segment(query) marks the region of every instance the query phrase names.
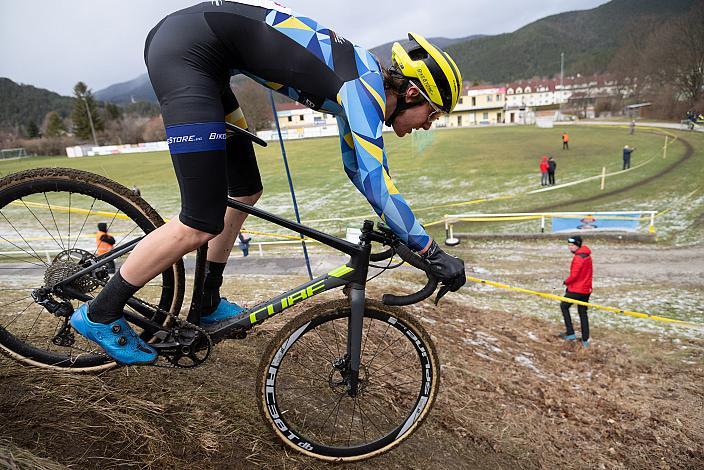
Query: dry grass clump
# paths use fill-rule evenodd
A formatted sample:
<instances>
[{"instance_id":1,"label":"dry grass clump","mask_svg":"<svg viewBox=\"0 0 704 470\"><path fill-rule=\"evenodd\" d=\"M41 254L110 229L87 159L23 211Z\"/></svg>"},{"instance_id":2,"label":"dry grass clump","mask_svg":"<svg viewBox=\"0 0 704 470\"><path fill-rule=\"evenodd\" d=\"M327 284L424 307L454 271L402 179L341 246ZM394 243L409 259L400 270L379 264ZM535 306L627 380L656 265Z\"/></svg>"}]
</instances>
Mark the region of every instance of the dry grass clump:
<instances>
[{"instance_id":1,"label":"dry grass clump","mask_svg":"<svg viewBox=\"0 0 704 470\"><path fill-rule=\"evenodd\" d=\"M43 440L47 435L59 437L36 448L41 454L61 456L66 463L81 462L104 468L158 466L177 463L189 453L207 455L219 451L221 441L236 430L225 420L219 411L188 406L188 401L196 398L188 391L181 396L174 396L175 390L159 380L160 372L122 370L103 376L82 376L18 367L4 360L0 365L0 375L4 384L12 384L11 388L1 387L4 401L12 404L12 409L2 411L5 431L14 440L26 443ZM135 394L132 386L124 387L122 382L129 379L127 372L147 393ZM200 396L206 402L208 396Z\"/></svg>"},{"instance_id":2,"label":"dry grass clump","mask_svg":"<svg viewBox=\"0 0 704 470\"><path fill-rule=\"evenodd\" d=\"M38 457L32 453L16 446L9 439L0 439L0 468L11 470L31 469L44 470L67 470L66 466L56 463L51 460Z\"/></svg>"}]
</instances>

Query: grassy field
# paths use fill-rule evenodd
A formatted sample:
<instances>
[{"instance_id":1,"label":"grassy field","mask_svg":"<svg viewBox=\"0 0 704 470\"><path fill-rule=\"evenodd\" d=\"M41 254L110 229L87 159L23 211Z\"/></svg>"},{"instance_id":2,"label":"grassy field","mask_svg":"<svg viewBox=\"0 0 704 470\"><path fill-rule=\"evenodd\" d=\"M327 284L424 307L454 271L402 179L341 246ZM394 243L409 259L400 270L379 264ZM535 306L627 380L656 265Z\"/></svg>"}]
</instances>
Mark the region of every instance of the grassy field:
<instances>
[{"instance_id":1,"label":"grassy field","mask_svg":"<svg viewBox=\"0 0 704 470\"><path fill-rule=\"evenodd\" d=\"M683 225L690 225L702 217L700 189L704 182L703 135L674 132L679 138L669 144L666 160L662 158L665 137L660 131L643 129L631 137L625 128L570 128L570 151L561 150L560 129L541 129L530 127L487 128L433 131L429 144L421 152L413 150L411 138L399 139L390 133L385 136L391 177L423 223L435 222L447 213L528 211L550 206L565 210L671 210L657 222L662 235L681 235ZM373 216L370 207L348 180L342 168L337 137L285 142L303 222L324 230L339 233L355 221L329 222L314 222L318 219ZM169 156L164 152L71 159L64 157L37 157L0 163L0 175L41 166L62 166L83 169L107 176L129 187L137 184L145 198L165 217L173 217L178 211L180 198ZM256 149L265 189L259 206L283 216L293 217L292 205L278 143L274 142L266 149ZM626 173L608 177L605 191L599 192L599 180L542 193L524 194L539 187L538 159L545 154L553 156L558 163L557 185L600 174L603 166L609 172L621 170L621 151L625 144L638 147L633 156L633 166L649 160L648 164ZM534 230L533 223L518 227L474 226L463 229L485 231ZM693 155L665 175L639 187L639 182L658 175L686 155L691 145ZM478 199L507 195L516 197L463 206L435 207ZM601 194L602 198L586 203L571 203ZM264 230L263 225L249 220L247 227ZM629 186L633 188L612 196L606 193Z\"/></svg>"}]
</instances>

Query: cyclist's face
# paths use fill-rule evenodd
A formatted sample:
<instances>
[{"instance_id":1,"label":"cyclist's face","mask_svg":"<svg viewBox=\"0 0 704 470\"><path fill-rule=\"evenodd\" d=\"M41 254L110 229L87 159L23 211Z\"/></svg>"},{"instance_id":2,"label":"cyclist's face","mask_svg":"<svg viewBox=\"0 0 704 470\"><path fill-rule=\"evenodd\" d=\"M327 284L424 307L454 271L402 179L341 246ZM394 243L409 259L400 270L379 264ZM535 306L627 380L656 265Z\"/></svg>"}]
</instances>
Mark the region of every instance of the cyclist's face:
<instances>
[{"instance_id":1,"label":"cyclist's face","mask_svg":"<svg viewBox=\"0 0 704 470\"><path fill-rule=\"evenodd\" d=\"M414 130L422 129L427 130L431 127L432 123L440 117L442 113L435 110L430 103L423 98L415 86L410 86L405 97L408 103L419 101L419 104L405 110L398 115L392 124L393 129L398 136L402 137L410 133Z\"/></svg>"}]
</instances>

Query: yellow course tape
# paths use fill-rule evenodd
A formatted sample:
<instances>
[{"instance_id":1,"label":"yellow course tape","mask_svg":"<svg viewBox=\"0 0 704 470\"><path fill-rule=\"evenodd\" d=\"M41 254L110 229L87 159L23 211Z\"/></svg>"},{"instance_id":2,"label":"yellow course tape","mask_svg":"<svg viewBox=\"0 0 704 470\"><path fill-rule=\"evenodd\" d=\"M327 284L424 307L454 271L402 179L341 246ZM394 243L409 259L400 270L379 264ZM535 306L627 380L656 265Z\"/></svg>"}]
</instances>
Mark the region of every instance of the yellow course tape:
<instances>
[{"instance_id":1,"label":"yellow course tape","mask_svg":"<svg viewBox=\"0 0 704 470\"><path fill-rule=\"evenodd\" d=\"M105 217L123 219L131 219L126 215L121 213L101 211L83 209L81 208L60 206L56 205L48 205L43 203L39 203L24 201L12 201L9 205L20 206L25 206L28 208L33 208L48 209L59 212L66 212L84 214L97 215Z\"/></svg>"},{"instance_id":2,"label":"yellow course tape","mask_svg":"<svg viewBox=\"0 0 704 470\"><path fill-rule=\"evenodd\" d=\"M540 292L518 287L514 287L503 283L476 278L471 276L466 279L474 282L500 288L556 300L582 305L619 314L640 318L648 319L677 325L704 331L704 325L691 322L638 312L600 305L568 298L562 296Z\"/></svg>"}]
</instances>

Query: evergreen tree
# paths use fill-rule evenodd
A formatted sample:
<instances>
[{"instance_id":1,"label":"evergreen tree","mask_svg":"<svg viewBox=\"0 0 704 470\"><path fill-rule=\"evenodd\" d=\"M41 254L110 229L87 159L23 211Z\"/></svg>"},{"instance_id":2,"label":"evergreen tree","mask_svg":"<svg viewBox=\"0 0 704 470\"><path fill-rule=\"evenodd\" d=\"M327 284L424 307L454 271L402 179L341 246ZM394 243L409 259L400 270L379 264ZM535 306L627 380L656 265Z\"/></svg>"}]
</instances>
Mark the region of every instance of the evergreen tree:
<instances>
[{"instance_id":1,"label":"evergreen tree","mask_svg":"<svg viewBox=\"0 0 704 470\"><path fill-rule=\"evenodd\" d=\"M120 119L122 113L120 108L116 104L109 102L105 102L105 113L108 121L114 121Z\"/></svg>"},{"instance_id":2,"label":"evergreen tree","mask_svg":"<svg viewBox=\"0 0 704 470\"><path fill-rule=\"evenodd\" d=\"M62 135L66 132L66 128L60 116L55 112L49 112L46 118L46 137L58 137Z\"/></svg>"},{"instance_id":3,"label":"evergreen tree","mask_svg":"<svg viewBox=\"0 0 704 470\"><path fill-rule=\"evenodd\" d=\"M36 123L33 120L29 122L29 123L26 130L27 137L31 139L39 137L40 135L39 129Z\"/></svg>"},{"instance_id":4,"label":"evergreen tree","mask_svg":"<svg viewBox=\"0 0 704 470\"><path fill-rule=\"evenodd\" d=\"M73 132L78 138L89 140L93 139L91 124L91 118L95 132L103 130L103 122L99 115L97 107L91 91L87 88L86 84L82 82L78 82L74 87L74 95L76 98L74 105L72 116L73 124Z\"/></svg>"}]
</instances>

